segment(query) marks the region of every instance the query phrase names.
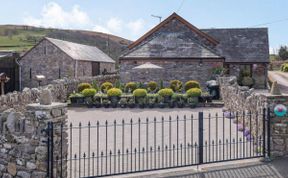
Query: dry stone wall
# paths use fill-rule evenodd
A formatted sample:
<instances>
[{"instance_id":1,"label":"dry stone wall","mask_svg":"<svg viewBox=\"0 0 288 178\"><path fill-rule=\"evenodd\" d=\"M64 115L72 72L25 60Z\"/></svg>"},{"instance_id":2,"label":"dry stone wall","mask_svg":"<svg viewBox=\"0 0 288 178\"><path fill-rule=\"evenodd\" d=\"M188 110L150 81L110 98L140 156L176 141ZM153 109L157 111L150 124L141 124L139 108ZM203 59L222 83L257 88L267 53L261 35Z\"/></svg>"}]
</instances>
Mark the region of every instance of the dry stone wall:
<instances>
[{"instance_id":1,"label":"dry stone wall","mask_svg":"<svg viewBox=\"0 0 288 178\"><path fill-rule=\"evenodd\" d=\"M55 80L49 85L37 88L26 88L21 92L17 92L9 93L3 96L0 96L0 113L8 109L13 108L17 111L25 111L25 107L27 104L34 103L38 102L39 96L42 90L48 88L51 92L53 97L53 101L56 102L66 102L68 95L69 94L77 90L77 86L79 83L86 82L92 83L92 81L96 81L99 83L106 81L114 82L119 79L119 75L108 75L104 76L100 75L102 76L89 77L85 77L74 79L70 79L64 78L66 79Z\"/></svg>"},{"instance_id":2,"label":"dry stone wall","mask_svg":"<svg viewBox=\"0 0 288 178\"><path fill-rule=\"evenodd\" d=\"M30 178L46 178L47 168L47 140L48 136L42 131L47 128L48 122L53 122L55 130L60 130L61 124L67 122L67 108L66 104L58 103L54 103L50 105L32 104L28 105L25 114L18 112L13 109L9 109L3 112L0 117L0 133L1 131L0 140L0 177L10 178L15 177ZM59 142L60 138L60 134L54 133L54 157L59 156L60 150ZM55 177L59 177L60 168L55 167ZM63 135L63 142L67 143L67 136ZM67 153L67 149L64 149L63 153L64 157ZM64 177L66 177L66 171L64 171ZM65 166L63 170L66 170Z\"/></svg>"}]
</instances>

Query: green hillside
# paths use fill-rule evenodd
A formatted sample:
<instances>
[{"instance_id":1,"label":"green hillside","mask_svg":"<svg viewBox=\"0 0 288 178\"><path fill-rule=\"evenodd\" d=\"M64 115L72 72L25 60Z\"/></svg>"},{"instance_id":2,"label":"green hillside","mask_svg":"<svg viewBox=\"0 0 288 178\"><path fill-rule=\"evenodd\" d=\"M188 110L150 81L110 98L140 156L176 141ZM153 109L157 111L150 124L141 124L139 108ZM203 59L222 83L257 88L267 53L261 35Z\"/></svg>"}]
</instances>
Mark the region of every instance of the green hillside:
<instances>
[{"instance_id":1,"label":"green hillside","mask_svg":"<svg viewBox=\"0 0 288 178\"><path fill-rule=\"evenodd\" d=\"M88 31L74 30L50 29L44 28L40 28L28 26L6 25L0 25L0 50L13 50L19 52L24 52L28 50L40 41L45 36L69 41L77 43L89 45L96 46L103 51L116 60L131 42L123 38L112 35L101 33Z\"/></svg>"}]
</instances>

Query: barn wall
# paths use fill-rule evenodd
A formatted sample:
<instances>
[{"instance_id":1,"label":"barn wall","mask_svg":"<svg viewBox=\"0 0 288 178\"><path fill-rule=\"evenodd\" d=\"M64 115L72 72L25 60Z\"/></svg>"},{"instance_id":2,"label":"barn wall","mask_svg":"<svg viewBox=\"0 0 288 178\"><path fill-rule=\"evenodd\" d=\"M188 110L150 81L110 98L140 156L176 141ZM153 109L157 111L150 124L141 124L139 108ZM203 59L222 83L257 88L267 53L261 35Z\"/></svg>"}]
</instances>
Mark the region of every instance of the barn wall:
<instances>
[{"instance_id":1,"label":"barn wall","mask_svg":"<svg viewBox=\"0 0 288 178\"><path fill-rule=\"evenodd\" d=\"M139 69L135 70L133 68L147 62L147 60L141 60L137 59L137 63L136 60L121 60L120 69L120 73L121 81L126 82L132 81L139 82L160 81L162 79L167 86L170 80L179 80L183 82L190 80L195 80L199 81L202 87L205 87L205 81L211 80L213 68L219 66L223 66L223 62L219 61L213 60L202 61L202 65L200 65L200 60L189 59L187 60L171 60L173 59L165 60L154 60L150 62L154 64L163 67L163 69L148 69L150 70Z\"/></svg>"}]
</instances>

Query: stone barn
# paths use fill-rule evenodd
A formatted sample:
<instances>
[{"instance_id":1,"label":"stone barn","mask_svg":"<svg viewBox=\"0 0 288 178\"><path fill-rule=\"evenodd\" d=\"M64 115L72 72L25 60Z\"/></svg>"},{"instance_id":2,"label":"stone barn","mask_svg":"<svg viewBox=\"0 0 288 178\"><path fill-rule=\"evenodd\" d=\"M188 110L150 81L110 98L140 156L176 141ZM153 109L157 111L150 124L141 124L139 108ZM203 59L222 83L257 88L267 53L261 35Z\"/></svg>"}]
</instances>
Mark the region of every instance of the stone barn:
<instances>
[{"instance_id":1,"label":"stone barn","mask_svg":"<svg viewBox=\"0 0 288 178\"><path fill-rule=\"evenodd\" d=\"M22 56L19 62L20 64L21 82L20 84L22 89L25 87L37 87L39 84L36 79L36 75L44 75L45 77L44 81L41 82L41 85L45 85L56 79L59 79L64 77L71 78L75 78L87 76L94 76L115 71L115 61L112 59L102 51L96 47L79 44L61 40L57 39L47 38L47 37L42 40L30 50Z\"/></svg>"},{"instance_id":2,"label":"stone barn","mask_svg":"<svg viewBox=\"0 0 288 178\"><path fill-rule=\"evenodd\" d=\"M119 58L120 64L120 73L122 82L136 81L146 82L152 80L157 81L162 80L167 83L170 80L178 79L184 82L191 80L198 80L204 87L206 81L211 80L214 76L215 71L220 68L226 68L227 73L233 75L239 75L239 72L242 68L250 71L250 75L255 79L255 88L265 88L267 77L267 66L269 62L268 30L265 28L250 28L228 29L199 29L191 24L175 13L174 13L130 45L128 50ZM134 69L135 67L148 62L163 68L163 70L147 70L146 72Z\"/></svg>"}]
</instances>

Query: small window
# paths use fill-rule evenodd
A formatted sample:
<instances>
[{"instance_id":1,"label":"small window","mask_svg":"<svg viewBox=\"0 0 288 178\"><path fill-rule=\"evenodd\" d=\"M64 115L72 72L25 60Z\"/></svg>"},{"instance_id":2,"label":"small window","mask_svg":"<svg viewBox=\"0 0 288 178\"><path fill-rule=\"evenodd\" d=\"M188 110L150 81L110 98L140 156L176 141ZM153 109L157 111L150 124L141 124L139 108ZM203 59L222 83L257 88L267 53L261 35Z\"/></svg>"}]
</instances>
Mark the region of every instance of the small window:
<instances>
[{"instance_id":1,"label":"small window","mask_svg":"<svg viewBox=\"0 0 288 178\"><path fill-rule=\"evenodd\" d=\"M45 44L44 51L44 55L47 55L47 48Z\"/></svg>"},{"instance_id":2,"label":"small window","mask_svg":"<svg viewBox=\"0 0 288 178\"><path fill-rule=\"evenodd\" d=\"M59 74L59 79L61 79L61 69L59 67L58 76Z\"/></svg>"}]
</instances>

